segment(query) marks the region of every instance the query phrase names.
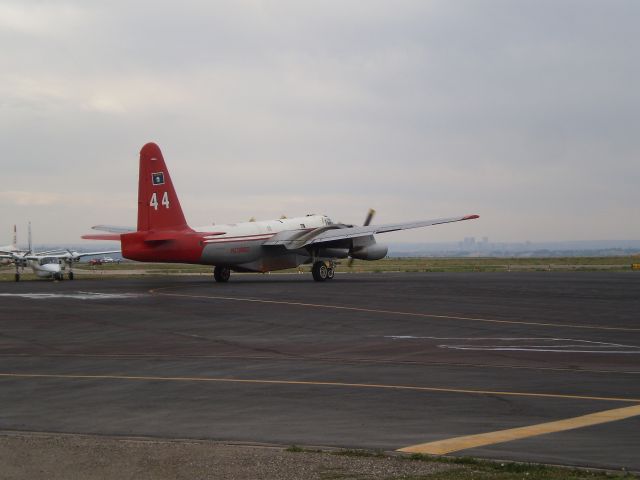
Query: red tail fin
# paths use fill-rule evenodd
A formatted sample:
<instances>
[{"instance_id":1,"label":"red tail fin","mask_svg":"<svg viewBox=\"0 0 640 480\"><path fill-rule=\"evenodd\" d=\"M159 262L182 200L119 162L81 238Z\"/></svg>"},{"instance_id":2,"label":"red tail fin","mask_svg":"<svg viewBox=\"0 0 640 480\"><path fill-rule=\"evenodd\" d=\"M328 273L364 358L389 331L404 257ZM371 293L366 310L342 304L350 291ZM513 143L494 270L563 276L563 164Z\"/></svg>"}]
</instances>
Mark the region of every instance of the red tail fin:
<instances>
[{"instance_id":1,"label":"red tail fin","mask_svg":"<svg viewBox=\"0 0 640 480\"><path fill-rule=\"evenodd\" d=\"M154 143L147 143L140 151L139 185L138 196L138 220L137 231L162 230L181 230L189 228L187 224L166 165L159 147Z\"/></svg>"}]
</instances>

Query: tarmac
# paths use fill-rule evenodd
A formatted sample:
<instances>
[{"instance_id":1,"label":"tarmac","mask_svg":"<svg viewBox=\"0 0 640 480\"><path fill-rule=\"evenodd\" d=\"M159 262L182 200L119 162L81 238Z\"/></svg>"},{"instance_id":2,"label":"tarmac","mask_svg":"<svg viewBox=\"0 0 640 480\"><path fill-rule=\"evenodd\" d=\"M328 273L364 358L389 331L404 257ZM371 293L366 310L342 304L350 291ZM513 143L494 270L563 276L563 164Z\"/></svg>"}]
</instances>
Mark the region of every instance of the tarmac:
<instances>
[{"instance_id":1,"label":"tarmac","mask_svg":"<svg viewBox=\"0 0 640 480\"><path fill-rule=\"evenodd\" d=\"M341 447L429 453L640 471L640 274L609 272L480 273L340 274L331 282L315 283L308 274L234 275L228 284L215 284L212 278L192 277L106 278L93 280L0 282L0 432L50 432L211 440L235 443Z\"/></svg>"}]
</instances>

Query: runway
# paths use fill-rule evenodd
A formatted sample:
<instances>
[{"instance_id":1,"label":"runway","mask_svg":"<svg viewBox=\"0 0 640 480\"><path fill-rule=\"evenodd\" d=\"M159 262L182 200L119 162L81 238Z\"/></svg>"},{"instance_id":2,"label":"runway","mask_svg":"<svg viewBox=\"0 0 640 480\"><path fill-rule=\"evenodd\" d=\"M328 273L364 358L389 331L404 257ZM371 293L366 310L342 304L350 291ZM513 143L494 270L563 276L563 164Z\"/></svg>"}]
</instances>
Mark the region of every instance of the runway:
<instances>
[{"instance_id":1,"label":"runway","mask_svg":"<svg viewBox=\"0 0 640 480\"><path fill-rule=\"evenodd\" d=\"M640 275L636 273L484 273L341 274L332 282L316 283L307 275L235 275L227 285L202 277L172 277L0 283L0 430L11 430L210 439L235 442L398 450L640 471Z\"/></svg>"}]
</instances>

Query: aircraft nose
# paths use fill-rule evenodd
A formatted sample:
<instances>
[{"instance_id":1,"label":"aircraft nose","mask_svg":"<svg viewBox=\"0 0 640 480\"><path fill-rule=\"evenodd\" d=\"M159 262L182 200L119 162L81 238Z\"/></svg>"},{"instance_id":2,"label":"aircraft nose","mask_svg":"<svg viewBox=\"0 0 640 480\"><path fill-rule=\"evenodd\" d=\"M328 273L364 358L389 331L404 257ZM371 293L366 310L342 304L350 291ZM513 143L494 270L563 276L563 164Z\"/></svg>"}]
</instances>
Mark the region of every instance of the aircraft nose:
<instances>
[{"instance_id":1,"label":"aircraft nose","mask_svg":"<svg viewBox=\"0 0 640 480\"><path fill-rule=\"evenodd\" d=\"M60 272L60 265L58 264L47 264L40 267L44 270L50 273L56 273Z\"/></svg>"}]
</instances>

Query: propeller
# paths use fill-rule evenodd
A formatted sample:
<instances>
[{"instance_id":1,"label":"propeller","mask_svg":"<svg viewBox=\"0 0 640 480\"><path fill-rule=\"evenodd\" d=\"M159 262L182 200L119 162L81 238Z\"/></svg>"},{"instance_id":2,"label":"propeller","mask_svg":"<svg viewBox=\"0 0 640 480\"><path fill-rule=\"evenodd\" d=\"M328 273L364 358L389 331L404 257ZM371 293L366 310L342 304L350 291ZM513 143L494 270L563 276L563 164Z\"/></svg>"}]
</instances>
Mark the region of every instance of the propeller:
<instances>
[{"instance_id":1,"label":"propeller","mask_svg":"<svg viewBox=\"0 0 640 480\"><path fill-rule=\"evenodd\" d=\"M78 262L80 258L81 254L79 252L70 250L71 249L66 249L67 255L63 258L66 260L70 263L73 262Z\"/></svg>"},{"instance_id":2,"label":"propeller","mask_svg":"<svg viewBox=\"0 0 640 480\"><path fill-rule=\"evenodd\" d=\"M370 208L368 212L365 220L363 226L368 226L371 222L372 219L376 212L374 209Z\"/></svg>"},{"instance_id":3,"label":"propeller","mask_svg":"<svg viewBox=\"0 0 640 480\"><path fill-rule=\"evenodd\" d=\"M364 221L363 226L369 226L376 212L374 209L370 208ZM350 268L353 266L354 258L350 256L348 263L348 267Z\"/></svg>"}]
</instances>

